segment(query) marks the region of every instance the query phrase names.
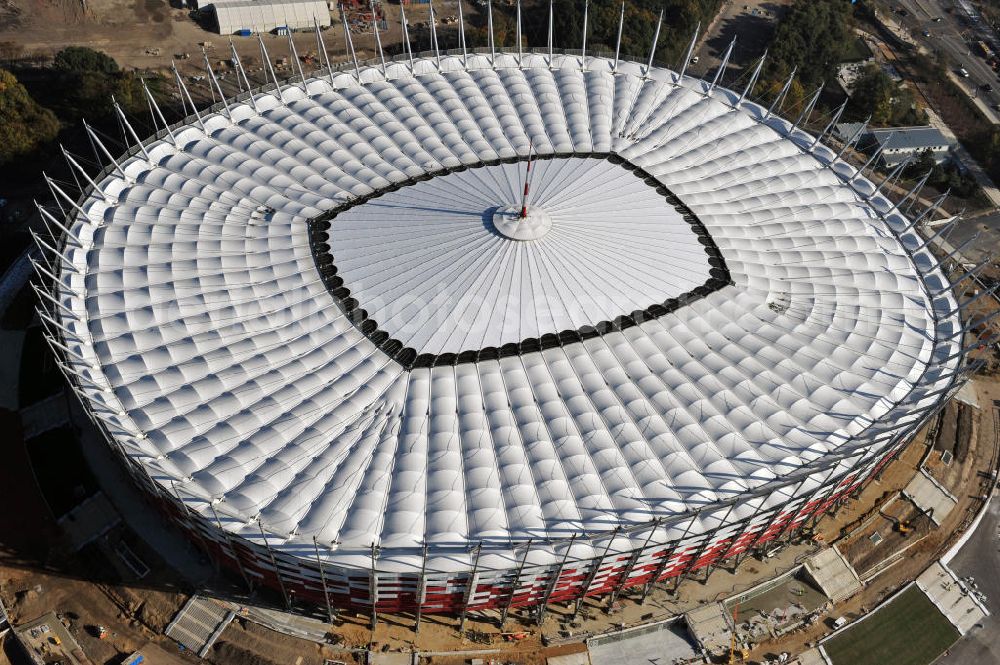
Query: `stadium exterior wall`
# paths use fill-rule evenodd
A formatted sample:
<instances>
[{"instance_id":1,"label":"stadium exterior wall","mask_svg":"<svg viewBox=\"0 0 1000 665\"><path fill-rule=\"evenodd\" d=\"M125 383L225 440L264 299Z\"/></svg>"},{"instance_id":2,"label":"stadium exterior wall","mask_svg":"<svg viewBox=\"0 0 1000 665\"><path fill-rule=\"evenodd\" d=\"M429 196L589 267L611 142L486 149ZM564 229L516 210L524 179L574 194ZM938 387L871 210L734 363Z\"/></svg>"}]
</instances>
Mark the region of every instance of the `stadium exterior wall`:
<instances>
[{"instance_id":1,"label":"stadium exterior wall","mask_svg":"<svg viewBox=\"0 0 1000 665\"><path fill-rule=\"evenodd\" d=\"M267 587L279 592L290 606L291 600L362 611L421 611L429 613L459 613L468 610L536 606L608 594L616 595L623 590L673 579L748 556L766 544L791 538L862 488L888 464L961 385L961 372L956 370L948 388L941 391L933 404L921 406L908 423L874 423L866 441L855 441L855 447L827 464L767 487L765 493L742 495L735 502L705 506L708 513L722 511L718 526L709 532L664 543L652 538L652 530L687 522L693 515L683 514L656 520L625 533L616 531L589 539L604 555L577 561L566 556L559 564L541 566L525 565L532 543L526 543L521 567L500 570L476 569L454 572L391 572L378 569L376 547L372 553L372 569L347 568L325 563L318 554L304 551L294 557L234 535L225 529L217 513L211 520L187 506L181 495L150 478L148 470L125 451L83 398L90 419L119 451L132 479L192 540L209 552L221 566L233 571L253 587ZM764 499L751 517L729 522L727 513L753 496ZM627 537L636 546L630 550L609 546L617 537ZM168 130L161 130L147 141L162 138ZM132 156L141 150L137 145L125 153ZM196 120L193 115L176 126ZM234 99L247 99L247 92Z\"/></svg>"},{"instance_id":2,"label":"stadium exterior wall","mask_svg":"<svg viewBox=\"0 0 1000 665\"><path fill-rule=\"evenodd\" d=\"M190 509L149 477L143 467L122 455L131 478L165 516L178 526L221 567L242 578L249 588L265 587L281 595L291 610L292 599L316 606L366 612L409 612L456 614L468 611L538 606L612 594L673 579L677 581L696 571L715 568L729 561L739 562L771 543L787 541L835 510L851 495L859 492L889 464L913 438L897 435L881 453L865 452L840 472L837 464L816 488L774 509L764 510L741 522L723 522L712 532L670 543L649 543L643 531L631 534L634 540L647 543L630 552L619 552L586 560L567 560L558 565L501 570L414 574L340 568L314 559L290 557L235 536ZM944 399L907 434L918 431L946 403ZM95 426L104 431L100 421L92 417ZM802 487L809 477L794 484Z\"/></svg>"}]
</instances>

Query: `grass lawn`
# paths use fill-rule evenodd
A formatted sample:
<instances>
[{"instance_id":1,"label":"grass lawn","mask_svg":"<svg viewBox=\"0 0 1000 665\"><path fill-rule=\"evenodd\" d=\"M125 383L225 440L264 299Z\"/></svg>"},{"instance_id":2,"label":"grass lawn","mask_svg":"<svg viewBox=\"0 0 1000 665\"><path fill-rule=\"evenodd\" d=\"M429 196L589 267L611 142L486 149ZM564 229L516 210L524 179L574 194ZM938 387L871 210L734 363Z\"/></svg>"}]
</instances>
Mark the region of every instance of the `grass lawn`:
<instances>
[{"instance_id":1,"label":"grass lawn","mask_svg":"<svg viewBox=\"0 0 1000 665\"><path fill-rule=\"evenodd\" d=\"M916 586L911 586L894 600L855 626L848 629L822 645L834 665L927 665L933 661L959 638L959 632Z\"/></svg>"}]
</instances>

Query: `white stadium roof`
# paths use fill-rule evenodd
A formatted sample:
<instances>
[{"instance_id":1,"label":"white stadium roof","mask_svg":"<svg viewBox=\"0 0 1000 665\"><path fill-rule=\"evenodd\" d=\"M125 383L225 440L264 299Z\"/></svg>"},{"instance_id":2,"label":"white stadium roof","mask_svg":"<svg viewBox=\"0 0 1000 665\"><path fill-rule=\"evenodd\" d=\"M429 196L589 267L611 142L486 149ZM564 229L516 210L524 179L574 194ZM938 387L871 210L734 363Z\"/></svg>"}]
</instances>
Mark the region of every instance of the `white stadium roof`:
<instances>
[{"instance_id":1,"label":"white stadium roof","mask_svg":"<svg viewBox=\"0 0 1000 665\"><path fill-rule=\"evenodd\" d=\"M259 543L262 525L276 549L309 557L315 537L329 561L367 567L370 544L380 544L383 565L413 570L424 542L438 568L467 566L472 543L511 561L508 543L598 534L730 500L858 444L875 421L899 423L946 385L947 368L932 362L958 350L940 341L958 329L950 292L932 302L927 290L947 286L905 218L832 151L737 94L661 69L594 58L524 55L470 55L403 63L338 73L231 103L174 128L104 173L74 221L58 288L64 339L82 391L117 443L159 483L207 516L211 500L228 530ZM524 161L535 154L527 241L497 212L519 207ZM696 518L693 532L752 511L739 505Z\"/></svg>"},{"instance_id":2,"label":"white stadium roof","mask_svg":"<svg viewBox=\"0 0 1000 665\"><path fill-rule=\"evenodd\" d=\"M535 161L531 182L531 212L525 220L518 220L526 163L500 164L441 176L392 192L337 216L330 244L340 276L381 328L405 344L435 354L501 345L615 318L696 289L709 279L708 255L682 214L665 205L664 197L627 169L603 159L571 157ZM534 233L528 242L516 242L497 230L490 212L498 207L512 206L509 224L515 229L531 225L533 218L542 217L547 230Z\"/></svg>"}]
</instances>

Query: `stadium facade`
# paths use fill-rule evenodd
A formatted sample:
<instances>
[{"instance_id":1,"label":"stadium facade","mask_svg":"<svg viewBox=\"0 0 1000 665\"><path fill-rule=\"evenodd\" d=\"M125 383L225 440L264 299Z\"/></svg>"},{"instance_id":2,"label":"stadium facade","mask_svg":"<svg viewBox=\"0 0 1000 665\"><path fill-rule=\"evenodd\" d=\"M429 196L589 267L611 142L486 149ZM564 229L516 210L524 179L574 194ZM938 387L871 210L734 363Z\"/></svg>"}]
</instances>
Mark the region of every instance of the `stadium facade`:
<instances>
[{"instance_id":1,"label":"stadium facade","mask_svg":"<svg viewBox=\"0 0 1000 665\"><path fill-rule=\"evenodd\" d=\"M463 612L536 605L622 591L710 568L792 536L872 478L960 386L967 369L959 304L938 259L907 217L835 149L751 99L752 81L740 92L647 63L549 52L435 53L334 69L257 89L191 115L114 158L95 133L91 136L110 162L76 201L53 184L67 217L41 210L61 240L46 242L42 317L75 391L141 487L224 566L295 601L368 611Z\"/></svg>"}]
</instances>

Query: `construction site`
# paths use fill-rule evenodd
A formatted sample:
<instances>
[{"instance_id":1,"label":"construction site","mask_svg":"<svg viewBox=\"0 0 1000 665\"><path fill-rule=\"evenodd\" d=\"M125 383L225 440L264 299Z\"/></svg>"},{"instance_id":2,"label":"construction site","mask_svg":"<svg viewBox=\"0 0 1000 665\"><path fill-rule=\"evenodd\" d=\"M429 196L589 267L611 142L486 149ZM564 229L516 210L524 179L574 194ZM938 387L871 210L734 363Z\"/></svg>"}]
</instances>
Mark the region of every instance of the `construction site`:
<instances>
[{"instance_id":1,"label":"construction site","mask_svg":"<svg viewBox=\"0 0 1000 665\"><path fill-rule=\"evenodd\" d=\"M637 653L668 654L678 662L702 662L702 653L738 653L749 662L782 662L782 654L801 653L852 620L865 615L920 573L966 529L994 485L999 387L992 378L977 379L974 399L953 402L880 476L834 515L821 520L815 533L777 545L731 569L721 567L704 576L658 585L643 603L639 594L625 592L612 604L587 598L580 607L553 605L540 625L530 615L513 611L501 631L496 613L471 613L461 631L458 618L425 616L418 634L414 615L383 615L372 631L367 614L341 613L333 625L321 617L286 614L277 598L246 598L238 580L222 578L184 537L161 524L151 525L144 510L122 513L117 506L142 503L137 495L108 496L99 490L61 514L53 515L46 496L12 464L5 467L3 483L33 499L3 518L2 532L22 534L17 539L5 538L0 597L19 633L40 623L72 636L89 662L105 662L140 651L150 663L209 662L311 663L354 662L365 653L376 662L393 663L416 652L424 663L466 663L475 658L524 663L625 663ZM21 412L29 431L19 459L25 464L41 418L73 419L62 397ZM926 474L938 474L937 503L918 508L913 499L924 502ZM82 442L88 465L100 464L98 441ZM955 456L942 475L941 452ZM107 489L115 478L98 476L97 482ZM159 542L149 545L150 525ZM90 482L84 476L75 483L85 487ZM973 437L960 443L959 432ZM959 497L951 506L944 496ZM6 416L13 427L18 416ZM955 451L965 448L961 461Z\"/></svg>"},{"instance_id":2,"label":"construction site","mask_svg":"<svg viewBox=\"0 0 1000 665\"><path fill-rule=\"evenodd\" d=\"M786 524L712 547L715 531L683 561L692 563L679 574L661 577L668 555L647 584L626 584L643 551L628 556L612 593L587 594L610 549L610 543L576 596L545 603L563 574L562 563L540 606L513 603L532 541L528 541L505 603L469 609L477 590L478 552L462 602L460 612L424 612L419 597L413 609L375 611L379 577L372 557L373 582L353 585L372 597L370 611L354 605L332 607L323 562L318 568L326 605L288 590L261 521L259 530L278 585L259 583L264 574L222 561L212 535L186 526L155 503L121 460L55 366L35 316L3 313L0 335L0 424L7 432L0 482L18 505L0 515L0 664L191 663L281 665L516 663L566 665L614 665L638 662L872 665L900 653L900 665L925 665L992 620L986 581L964 570L963 549L990 508L1000 462L1000 361L993 346L969 347L979 373L960 388L862 482L853 474L816 503L803 500ZM174 60L197 100L226 105L192 60L202 60L236 81L240 62L251 73L284 77L349 59L351 43L361 59L378 53L373 30L380 30L383 48L402 39L404 10L410 37L430 42L430 8L422 3L346 7L321 42L311 33L265 37L295 44L297 55L262 54L256 40L234 40L206 34L181 8L154 1L77 5L5 0L0 42L16 37L23 59L51 52L76 29L79 41L104 49L129 66L166 71ZM987 323L969 334L977 340L990 339L996 305L979 282L957 295L977 303L964 315ZM459 16L448 11L432 16L438 29L454 29ZM954 262L948 279L961 280L969 265ZM955 253L943 238L933 249L939 258ZM144 23L134 30L118 22L123 13ZM770 312L785 314L789 305L771 301ZM186 503L174 487L168 486L180 506ZM150 24L163 39L148 40ZM218 531L231 543L217 514ZM273 208L255 211L270 220Z\"/></svg>"}]
</instances>

